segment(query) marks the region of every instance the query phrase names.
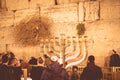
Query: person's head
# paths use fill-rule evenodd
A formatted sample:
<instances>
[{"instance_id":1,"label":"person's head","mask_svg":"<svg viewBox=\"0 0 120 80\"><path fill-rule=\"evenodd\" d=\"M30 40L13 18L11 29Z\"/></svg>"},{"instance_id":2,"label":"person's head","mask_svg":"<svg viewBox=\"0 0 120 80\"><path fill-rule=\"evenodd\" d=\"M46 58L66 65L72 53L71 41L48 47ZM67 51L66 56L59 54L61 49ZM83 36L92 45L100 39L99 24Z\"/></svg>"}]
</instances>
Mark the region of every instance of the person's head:
<instances>
[{"instance_id":1,"label":"person's head","mask_svg":"<svg viewBox=\"0 0 120 80\"><path fill-rule=\"evenodd\" d=\"M10 58L8 64L8 65L15 66L17 65L17 59L15 58Z\"/></svg>"},{"instance_id":2,"label":"person's head","mask_svg":"<svg viewBox=\"0 0 120 80\"><path fill-rule=\"evenodd\" d=\"M20 63L23 63L25 61L23 59L19 59Z\"/></svg>"},{"instance_id":3,"label":"person's head","mask_svg":"<svg viewBox=\"0 0 120 80\"><path fill-rule=\"evenodd\" d=\"M14 53L9 51L8 53L7 51L8 58L10 59L11 58L15 58L15 57Z\"/></svg>"},{"instance_id":4,"label":"person's head","mask_svg":"<svg viewBox=\"0 0 120 80\"><path fill-rule=\"evenodd\" d=\"M2 63L7 63L9 60L7 53L6 55L5 53L2 57Z\"/></svg>"},{"instance_id":5,"label":"person's head","mask_svg":"<svg viewBox=\"0 0 120 80\"><path fill-rule=\"evenodd\" d=\"M31 57L31 58L28 63L31 65L37 65L37 59L35 57Z\"/></svg>"},{"instance_id":6,"label":"person's head","mask_svg":"<svg viewBox=\"0 0 120 80\"><path fill-rule=\"evenodd\" d=\"M77 66L73 66L72 68L72 72L73 70L74 72L78 71L78 67Z\"/></svg>"},{"instance_id":7,"label":"person's head","mask_svg":"<svg viewBox=\"0 0 120 80\"><path fill-rule=\"evenodd\" d=\"M94 62L95 58L93 55L90 55L88 58L89 63L90 62Z\"/></svg>"},{"instance_id":8,"label":"person's head","mask_svg":"<svg viewBox=\"0 0 120 80\"><path fill-rule=\"evenodd\" d=\"M44 54L44 58L48 58L50 57L46 54Z\"/></svg>"},{"instance_id":9,"label":"person's head","mask_svg":"<svg viewBox=\"0 0 120 80\"><path fill-rule=\"evenodd\" d=\"M43 63L43 59L40 57L38 58L39 64L42 64Z\"/></svg>"},{"instance_id":10,"label":"person's head","mask_svg":"<svg viewBox=\"0 0 120 80\"><path fill-rule=\"evenodd\" d=\"M113 50L113 54L116 54L117 53L113 48L112 52Z\"/></svg>"}]
</instances>

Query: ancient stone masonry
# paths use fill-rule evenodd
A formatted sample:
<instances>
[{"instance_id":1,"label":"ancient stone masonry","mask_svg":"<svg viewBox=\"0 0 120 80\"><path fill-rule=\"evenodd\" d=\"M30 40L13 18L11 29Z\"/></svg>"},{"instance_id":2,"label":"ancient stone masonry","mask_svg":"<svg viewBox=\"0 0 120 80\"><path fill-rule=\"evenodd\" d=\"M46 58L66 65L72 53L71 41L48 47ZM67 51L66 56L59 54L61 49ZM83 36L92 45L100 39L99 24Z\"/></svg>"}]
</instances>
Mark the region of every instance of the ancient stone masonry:
<instances>
[{"instance_id":1,"label":"ancient stone masonry","mask_svg":"<svg viewBox=\"0 0 120 80\"><path fill-rule=\"evenodd\" d=\"M120 0L92 0L0 0L0 50L2 52L6 50L5 45L8 44L12 45L15 44L15 46L11 48L16 54L20 53L19 57L20 56L24 55L28 57L35 54L37 57L40 44L39 39L40 41L41 37L47 39L45 38L54 37L58 37L61 35L59 34L64 34L69 37L74 36L78 36L77 33L77 29L76 31L77 24L82 23L85 25L85 30L86 30L84 35L87 35L89 39L88 43L88 51L89 55L91 54L95 55L97 60L96 59L97 64L103 65L104 57L108 55L107 54L110 49L116 49L120 47L120 37L118 37L120 33ZM23 47L16 48L16 45L28 45L25 48ZM35 46L37 46L37 51L36 48L34 53L34 50ZM32 46L32 48L28 47L28 46ZM1 45L2 43L3 45L2 47Z\"/></svg>"},{"instance_id":2,"label":"ancient stone masonry","mask_svg":"<svg viewBox=\"0 0 120 80\"><path fill-rule=\"evenodd\" d=\"M88 1L86 2L79 2L78 5L78 12L77 10L78 14L78 22L89 21L94 21L100 19L100 15L99 17L100 12L100 8L98 7L100 7L99 3L101 2L97 1Z\"/></svg>"},{"instance_id":3,"label":"ancient stone masonry","mask_svg":"<svg viewBox=\"0 0 120 80\"><path fill-rule=\"evenodd\" d=\"M85 6L84 4L85 10L85 20L88 21L94 21L99 19L99 2L97 1L91 1L89 2L85 2Z\"/></svg>"},{"instance_id":4,"label":"ancient stone masonry","mask_svg":"<svg viewBox=\"0 0 120 80\"><path fill-rule=\"evenodd\" d=\"M79 20L77 21L81 22L85 20L85 9L84 4L85 3L81 2L79 4L79 9L78 14L79 12L79 18L78 16Z\"/></svg>"},{"instance_id":5,"label":"ancient stone masonry","mask_svg":"<svg viewBox=\"0 0 120 80\"><path fill-rule=\"evenodd\" d=\"M6 1L7 0L0 0L0 10L7 10Z\"/></svg>"}]
</instances>

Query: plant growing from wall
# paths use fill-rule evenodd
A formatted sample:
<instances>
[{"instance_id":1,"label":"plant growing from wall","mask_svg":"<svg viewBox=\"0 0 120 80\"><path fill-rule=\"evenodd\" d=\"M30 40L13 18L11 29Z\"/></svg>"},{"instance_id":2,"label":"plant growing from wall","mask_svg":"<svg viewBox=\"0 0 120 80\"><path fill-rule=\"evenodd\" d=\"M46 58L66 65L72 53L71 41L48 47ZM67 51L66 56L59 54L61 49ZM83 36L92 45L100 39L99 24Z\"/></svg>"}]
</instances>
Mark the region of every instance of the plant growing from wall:
<instances>
[{"instance_id":1,"label":"plant growing from wall","mask_svg":"<svg viewBox=\"0 0 120 80\"><path fill-rule=\"evenodd\" d=\"M77 28L77 34L79 35L83 35L85 32L85 25L82 23L78 23Z\"/></svg>"}]
</instances>

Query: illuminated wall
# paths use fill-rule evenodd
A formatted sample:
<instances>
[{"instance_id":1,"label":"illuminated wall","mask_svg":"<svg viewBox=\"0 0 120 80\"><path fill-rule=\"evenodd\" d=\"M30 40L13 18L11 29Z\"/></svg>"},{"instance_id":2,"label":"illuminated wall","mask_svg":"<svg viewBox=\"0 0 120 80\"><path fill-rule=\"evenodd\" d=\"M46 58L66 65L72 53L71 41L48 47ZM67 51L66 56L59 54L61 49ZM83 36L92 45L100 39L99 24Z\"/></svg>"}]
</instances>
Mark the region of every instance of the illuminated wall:
<instances>
[{"instance_id":1,"label":"illuminated wall","mask_svg":"<svg viewBox=\"0 0 120 80\"><path fill-rule=\"evenodd\" d=\"M10 1L12 0L6 0L6 4L7 10L8 11L0 9L1 10L0 15L0 41L1 45L0 46L0 50L1 52L6 51L6 48L5 44L10 44L12 45L12 49L18 56L19 57L24 56L28 56L26 57L28 60L31 55L35 56L39 56L42 55L39 51L39 45L35 46L39 40L39 38L45 36L49 37L48 33L51 36L59 37L61 35L59 34L64 34L69 37L70 36L77 36L77 32L76 27L79 22L83 22L85 25L86 31L84 35L88 35L88 55L92 55L91 54L95 55L96 59L96 63L99 65L104 66L105 58L106 57L110 55L110 50L114 49L118 51L119 53L120 49L120 45L119 47L120 41L119 35L120 27L120 5L119 0L111 1L113 0L97 1L92 1L80 2L79 5L72 1L70 2L67 0L65 2L62 0L57 1L61 4L57 5L56 6L54 0L50 0L49 4L47 0L42 1L36 0L30 0L32 1L24 0L25 1L19 0ZM42 25L45 25L45 27L37 27L41 24L39 24L40 20L39 18L40 17L42 22ZM35 38L37 34L38 34L38 41L36 42ZM26 47L20 45L27 43ZM39 30L39 33L37 33L36 34L36 30ZM86 62L82 62L84 63L80 65L85 65ZM43 34L41 32L47 32Z\"/></svg>"}]
</instances>

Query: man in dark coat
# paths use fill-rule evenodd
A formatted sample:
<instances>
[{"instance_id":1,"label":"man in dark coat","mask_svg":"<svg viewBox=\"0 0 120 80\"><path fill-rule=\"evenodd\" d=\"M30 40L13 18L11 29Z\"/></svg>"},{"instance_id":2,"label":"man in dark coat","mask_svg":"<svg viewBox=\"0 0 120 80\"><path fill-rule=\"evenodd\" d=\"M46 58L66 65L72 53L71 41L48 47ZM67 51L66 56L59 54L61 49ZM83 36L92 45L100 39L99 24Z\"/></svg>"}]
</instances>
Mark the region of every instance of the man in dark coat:
<instances>
[{"instance_id":1,"label":"man in dark coat","mask_svg":"<svg viewBox=\"0 0 120 80\"><path fill-rule=\"evenodd\" d=\"M30 76L32 79L33 80L40 80L42 72L43 72L44 68L45 67L39 66L37 66L37 59L33 57L32 57L30 61L30 65L32 65L30 71Z\"/></svg>"},{"instance_id":2,"label":"man in dark coat","mask_svg":"<svg viewBox=\"0 0 120 80\"><path fill-rule=\"evenodd\" d=\"M86 67L84 69L80 77L80 80L100 80L102 78L103 74L101 70L101 68L96 65L95 65L94 61L95 59L93 55L92 55L88 57L88 63Z\"/></svg>"},{"instance_id":3,"label":"man in dark coat","mask_svg":"<svg viewBox=\"0 0 120 80\"><path fill-rule=\"evenodd\" d=\"M68 75L65 69L63 68L62 67L58 62L57 59L58 61L57 56L52 56L51 59L51 63L43 72L41 78L41 80L68 80Z\"/></svg>"},{"instance_id":4,"label":"man in dark coat","mask_svg":"<svg viewBox=\"0 0 120 80\"><path fill-rule=\"evenodd\" d=\"M120 67L120 57L115 50L111 50L113 51L113 53L110 57L110 67Z\"/></svg>"},{"instance_id":5,"label":"man in dark coat","mask_svg":"<svg viewBox=\"0 0 120 80\"><path fill-rule=\"evenodd\" d=\"M8 61L9 59L7 54L6 54L2 56L2 63L0 67L0 80L11 80L10 73L11 75L10 70L7 64L8 64Z\"/></svg>"}]
</instances>

